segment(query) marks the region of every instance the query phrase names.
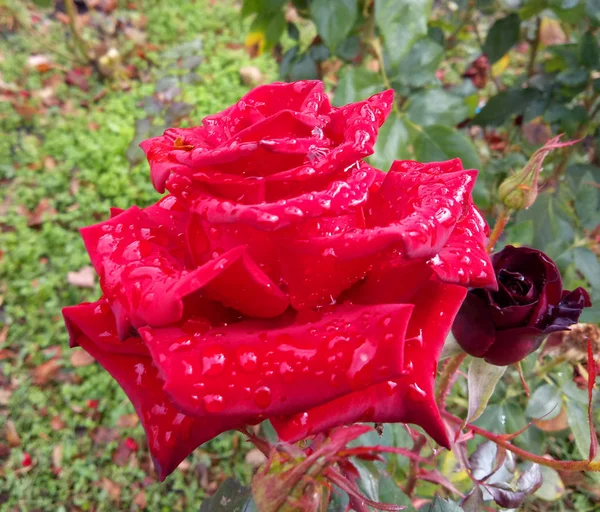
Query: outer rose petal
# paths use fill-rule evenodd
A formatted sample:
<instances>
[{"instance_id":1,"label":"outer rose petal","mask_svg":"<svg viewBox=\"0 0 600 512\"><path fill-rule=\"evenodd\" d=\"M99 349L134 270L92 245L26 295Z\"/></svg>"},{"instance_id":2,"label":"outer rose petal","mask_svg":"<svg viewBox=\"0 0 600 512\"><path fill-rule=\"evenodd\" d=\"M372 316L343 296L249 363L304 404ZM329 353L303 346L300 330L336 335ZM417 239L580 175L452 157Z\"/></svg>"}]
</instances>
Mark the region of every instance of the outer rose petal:
<instances>
[{"instance_id":1,"label":"outer rose petal","mask_svg":"<svg viewBox=\"0 0 600 512\"><path fill-rule=\"evenodd\" d=\"M234 417L249 423L261 415L289 414L315 406L344 394L399 375L403 369L402 357L405 331L413 308L409 305L349 306L337 306L315 322L286 324L250 322L237 323L194 336L176 327L161 329L141 328L140 332L152 355L153 360L166 380L164 389L181 410L196 416Z\"/></svg>"},{"instance_id":2,"label":"outer rose petal","mask_svg":"<svg viewBox=\"0 0 600 512\"><path fill-rule=\"evenodd\" d=\"M461 347L469 354L476 357L483 357L487 351L492 345L495 339L496 331L491 313L489 307L483 299L474 293L469 293L466 297L456 317L452 330L453 335Z\"/></svg>"},{"instance_id":3,"label":"outer rose petal","mask_svg":"<svg viewBox=\"0 0 600 512\"><path fill-rule=\"evenodd\" d=\"M117 354L112 351L108 352L92 341L71 322L72 344L81 346L101 364L121 386L134 406L144 428L155 468L161 481L177 467L181 461L191 453L196 447L223 432L239 426L224 417L207 421L198 420L185 415L175 408L162 389L164 382L158 377L158 373L150 358L140 355ZM102 314L108 330L115 324L112 316ZM74 308L66 308L65 317L69 325L71 314ZM81 325L84 329L89 326Z\"/></svg>"},{"instance_id":4,"label":"outer rose petal","mask_svg":"<svg viewBox=\"0 0 600 512\"><path fill-rule=\"evenodd\" d=\"M487 241L487 224L475 206L470 205L466 212L459 220L442 250L430 260L429 264L440 279L444 282L477 288L484 288L497 289L496 276L486 249Z\"/></svg>"},{"instance_id":5,"label":"outer rose petal","mask_svg":"<svg viewBox=\"0 0 600 512\"><path fill-rule=\"evenodd\" d=\"M409 325L407 336L413 336L405 342L405 370L403 376L339 398L326 404L290 418L271 418L272 423L282 440L292 442L339 425L350 424L358 421L415 423L421 426L441 445L449 447L449 439L434 398L433 377L444 341L466 292L466 288L429 281L413 299L415 306Z\"/></svg>"},{"instance_id":6,"label":"outer rose petal","mask_svg":"<svg viewBox=\"0 0 600 512\"><path fill-rule=\"evenodd\" d=\"M161 219L157 211L151 212L152 219L135 206L121 214L105 222L84 228L81 232L93 265L100 276L100 284L111 305L116 318L119 335L123 338L128 336L131 325L136 328L145 325L160 326L179 321L183 312L183 298L205 287L209 297L214 297L244 313L261 317L277 316L287 308L288 299L250 259L244 255L245 249L240 246L193 270L187 270L182 259L183 246L174 225L160 224ZM230 287L234 277L239 285L237 289ZM254 294L249 296L239 291Z\"/></svg>"},{"instance_id":7,"label":"outer rose petal","mask_svg":"<svg viewBox=\"0 0 600 512\"><path fill-rule=\"evenodd\" d=\"M539 348L546 336L541 330L534 327L520 327L522 328L509 329L501 331L497 331L494 342L485 353L484 358L486 362L499 366L504 366L519 362L531 353Z\"/></svg>"}]
</instances>

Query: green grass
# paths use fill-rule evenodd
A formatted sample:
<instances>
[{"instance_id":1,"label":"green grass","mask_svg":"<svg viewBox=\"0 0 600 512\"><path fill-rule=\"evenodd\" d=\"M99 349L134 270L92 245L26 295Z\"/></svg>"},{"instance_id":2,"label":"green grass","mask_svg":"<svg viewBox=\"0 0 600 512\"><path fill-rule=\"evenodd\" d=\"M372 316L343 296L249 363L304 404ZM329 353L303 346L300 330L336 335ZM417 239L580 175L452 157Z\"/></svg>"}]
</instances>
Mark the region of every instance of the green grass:
<instances>
[{"instance_id":1,"label":"green grass","mask_svg":"<svg viewBox=\"0 0 600 512\"><path fill-rule=\"evenodd\" d=\"M241 438L225 433L191 455L189 471L177 471L163 484L158 484L149 466L142 427L118 428L118 418L134 411L119 387L97 364L75 369L69 360L67 337L60 313L62 307L98 297L100 289L86 290L67 283L67 273L90 263L77 229L106 217L110 206L148 205L159 197L150 184L146 162L131 168L124 154L134 135L135 120L145 116L139 102L154 90L153 82L170 71L159 66L150 68L140 62L139 66L147 75L146 81L132 81L127 92L91 77L91 90L87 93L61 83L55 89L56 98L74 103L70 113L62 114L60 106L49 107L46 112L24 121L7 102L0 102L0 204L9 206L0 219L0 297L0 328L8 324L8 337L0 348L12 350L16 355L0 361L0 387L13 391L6 405L0 405L0 432L6 420L13 421L22 442L0 461L0 510L70 510L73 504L83 510L138 510L133 498L144 490L149 510L197 510L205 492L201 484L208 466L208 481L218 481L226 474L248 481L249 471L243 460L246 449ZM235 1L202 2L154 1L138 2L140 9L149 20L145 29L149 42L160 48L150 54L160 64L163 49L200 37L203 43L204 60L196 70L201 82L182 85L182 100L195 106L190 118L196 121L233 103L248 90L239 80L239 67L250 64L260 67L269 81L276 77L276 64L267 56L251 61L241 46L245 31ZM3 79L35 94L45 76L25 68L28 56L44 49L44 43L23 29L0 38L0 53L5 57L0 66ZM54 355L45 349L56 346L62 348L62 370L43 386L34 385L32 371ZM121 440L131 436L141 447L132 464L116 465L111 456ZM25 209L32 210L44 199L57 214L47 216L40 226L29 227ZM53 47L69 53L65 28L53 21L49 35ZM100 429L115 429L117 440L94 443L93 434ZM120 487L119 501L109 500L106 478ZM61 472L53 472L52 456L57 450L62 449ZM23 471L21 463L24 452L30 453L34 463L30 471ZM67 69L74 65L68 59L52 54L54 62ZM89 100L104 87L109 93L94 103ZM99 400L97 411L90 409L86 400ZM65 424L56 430L56 416ZM45 167L49 156L57 165ZM80 106L82 100L90 101L88 108ZM72 188L74 178L78 183L78 191Z\"/></svg>"}]
</instances>

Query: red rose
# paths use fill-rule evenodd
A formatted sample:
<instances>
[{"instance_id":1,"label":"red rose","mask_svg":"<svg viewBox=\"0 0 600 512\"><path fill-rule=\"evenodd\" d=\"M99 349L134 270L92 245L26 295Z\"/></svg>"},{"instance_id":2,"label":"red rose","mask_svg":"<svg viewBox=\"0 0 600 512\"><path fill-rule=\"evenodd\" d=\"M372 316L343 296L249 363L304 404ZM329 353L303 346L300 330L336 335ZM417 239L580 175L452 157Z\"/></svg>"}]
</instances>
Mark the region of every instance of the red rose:
<instances>
[{"instance_id":1,"label":"red rose","mask_svg":"<svg viewBox=\"0 0 600 512\"><path fill-rule=\"evenodd\" d=\"M149 208L112 211L112 219L81 231L104 294L101 300L64 309L72 345L80 345L97 359L124 388L142 420L160 478L166 477L191 450L223 431L270 418L284 439L293 439L336 425L361 421L396 421L420 423L443 445L449 442L431 393L439 351L469 286L495 286L495 277L484 248L488 228L470 200L477 171L465 171L458 160L440 163L395 162L387 175L361 160L373 152L377 132L393 105L391 90L339 109L331 106L320 82L299 82L258 87L224 112L204 119L202 127L166 130L165 135L141 143L149 159L154 187L171 193Z\"/></svg>"}]
</instances>

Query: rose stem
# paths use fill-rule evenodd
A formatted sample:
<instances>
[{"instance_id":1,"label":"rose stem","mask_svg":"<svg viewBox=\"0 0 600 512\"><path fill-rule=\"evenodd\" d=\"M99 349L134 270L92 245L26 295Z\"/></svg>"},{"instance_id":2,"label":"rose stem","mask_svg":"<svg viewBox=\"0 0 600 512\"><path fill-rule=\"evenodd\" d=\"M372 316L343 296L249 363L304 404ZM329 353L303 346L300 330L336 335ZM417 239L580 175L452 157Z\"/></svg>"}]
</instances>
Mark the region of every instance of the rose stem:
<instances>
[{"instance_id":1,"label":"rose stem","mask_svg":"<svg viewBox=\"0 0 600 512\"><path fill-rule=\"evenodd\" d=\"M503 435L497 435L469 423L464 426L475 433L485 438L510 451L524 459L561 471L575 472L580 471L585 471L600 472L600 461L575 461L571 460L563 461L557 461L533 454L516 446L504 439ZM454 423L462 426L465 421L451 414L446 411L442 411L442 415L448 420Z\"/></svg>"},{"instance_id":2,"label":"rose stem","mask_svg":"<svg viewBox=\"0 0 600 512\"><path fill-rule=\"evenodd\" d=\"M418 470L419 470L419 460L416 458L410 461L409 472L404 490L405 494L411 498L416 486ZM420 433L413 445L412 451L415 455L419 455L426 442L426 437Z\"/></svg>"},{"instance_id":3,"label":"rose stem","mask_svg":"<svg viewBox=\"0 0 600 512\"><path fill-rule=\"evenodd\" d=\"M444 408L445 404L445 398L449 391L453 376L459 368L467 355L466 353L460 353L460 354L453 356L446 364L442 372L441 379L437 388L435 398L436 398L436 402L440 408Z\"/></svg>"},{"instance_id":4,"label":"rose stem","mask_svg":"<svg viewBox=\"0 0 600 512\"><path fill-rule=\"evenodd\" d=\"M509 219L509 213L506 208L502 207L493 229L490 235L489 242L487 248L487 252L491 253L498 240L504 229Z\"/></svg>"}]
</instances>

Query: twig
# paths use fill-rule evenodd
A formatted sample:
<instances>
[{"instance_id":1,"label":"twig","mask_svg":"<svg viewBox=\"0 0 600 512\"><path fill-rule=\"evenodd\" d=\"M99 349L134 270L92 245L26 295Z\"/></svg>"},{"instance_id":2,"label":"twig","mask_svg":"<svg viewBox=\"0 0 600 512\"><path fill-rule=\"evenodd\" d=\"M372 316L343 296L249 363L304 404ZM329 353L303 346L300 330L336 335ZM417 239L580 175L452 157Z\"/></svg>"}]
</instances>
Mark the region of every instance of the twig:
<instances>
[{"instance_id":1,"label":"twig","mask_svg":"<svg viewBox=\"0 0 600 512\"><path fill-rule=\"evenodd\" d=\"M469 423L464 426L475 433L491 441L526 460L561 471L574 472L585 471L600 472L600 461L575 461L571 460L563 461L558 461L534 454L515 446L508 441L501 435L494 434L488 431ZM453 423L462 426L465 421L443 410L442 415L448 420Z\"/></svg>"},{"instance_id":2,"label":"twig","mask_svg":"<svg viewBox=\"0 0 600 512\"><path fill-rule=\"evenodd\" d=\"M532 77L534 73L535 61L539 47L540 42L541 22L541 17L538 17L536 23L535 39L532 41L531 50L529 56L529 61L527 70L527 74L528 78Z\"/></svg>"},{"instance_id":3,"label":"twig","mask_svg":"<svg viewBox=\"0 0 600 512\"><path fill-rule=\"evenodd\" d=\"M416 458L410 461L409 472L404 490L405 494L406 493L410 498L414 492L416 485L419 468L419 462ZM426 441L426 437L420 433L419 436L414 442L413 447L411 451L416 455L419 456L422 449L425 445Z\"/></svg>"},{"instance_id":4,"label":"twig","mask_svg":"<svg viewBox=\"0 0 600 512\"><path fill-rule=\"evenodd\" d=\"M509 214L508 210L503 206L490 235L489 242L487 248L487 252L491 253L499 239L509 219Z\"/></svg>"},{"instance_id":5,"label":"twig","mask_svg":"<svg viewBox=\"0 0 600 512\"><path fill-rule=\"evenodd\" d=\"M77 49L80 53L82 57L89 61L89 57L86 43L81 35L77 26L76 13L76 8L73 0L65 0L65 7L69 22L69 26L71 30L75 43Z\"/></svg>"}]
</instances>

